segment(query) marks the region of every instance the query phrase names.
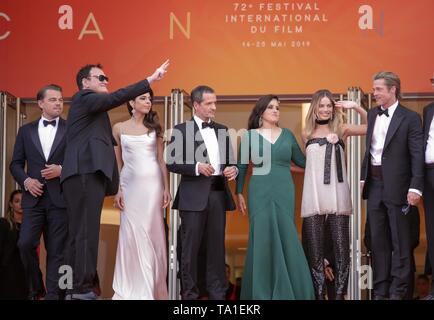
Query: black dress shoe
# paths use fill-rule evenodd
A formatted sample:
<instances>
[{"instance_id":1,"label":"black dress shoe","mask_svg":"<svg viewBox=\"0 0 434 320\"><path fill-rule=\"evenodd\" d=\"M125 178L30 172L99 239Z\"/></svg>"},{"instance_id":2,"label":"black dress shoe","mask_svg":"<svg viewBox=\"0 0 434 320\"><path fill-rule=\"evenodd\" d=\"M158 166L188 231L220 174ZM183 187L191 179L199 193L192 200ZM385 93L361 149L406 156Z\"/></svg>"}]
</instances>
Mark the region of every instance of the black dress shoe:
<instances>
[{"instance_id":1,"label":"black dress shoe","mask_svg":"<svg viewBox=\"0 0 434 320\"><path fill-rule=\"evenodd\" d=\"M395 294L394 294L390 295L389 301L390 300L403 300L404 298L403 296Z\"/></svg>"},{"instance_id":2,"label":"black dress shoe","mask_svg":"<svg viewBox=\"0 0 434 320\"><path fill-rule=\"evenodd\" d=\"M388 298L384 296L380 295L375 295L373 299L374 300L388 300Z\"/></svg>"}]
</instances>

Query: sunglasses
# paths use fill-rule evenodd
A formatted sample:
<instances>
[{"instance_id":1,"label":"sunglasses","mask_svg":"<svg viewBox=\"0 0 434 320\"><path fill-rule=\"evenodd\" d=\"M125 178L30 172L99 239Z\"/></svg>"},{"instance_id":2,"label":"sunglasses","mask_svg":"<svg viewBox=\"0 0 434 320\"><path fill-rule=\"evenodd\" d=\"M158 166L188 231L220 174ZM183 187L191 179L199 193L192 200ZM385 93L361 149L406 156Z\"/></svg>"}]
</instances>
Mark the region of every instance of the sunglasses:
<instances>
[{"instance_id":1,"label":"sunglasses","mask_svg":"<svg viewBox=\"0 0 434 320\"><path fill-rule=\"evenodd\" d=\"M104 75L98 75L100 76L93 75L89 77L91 77L97 78L100 82L106 81L107 83L109 80L109 78Z\"/></svg>"}]
</instances>

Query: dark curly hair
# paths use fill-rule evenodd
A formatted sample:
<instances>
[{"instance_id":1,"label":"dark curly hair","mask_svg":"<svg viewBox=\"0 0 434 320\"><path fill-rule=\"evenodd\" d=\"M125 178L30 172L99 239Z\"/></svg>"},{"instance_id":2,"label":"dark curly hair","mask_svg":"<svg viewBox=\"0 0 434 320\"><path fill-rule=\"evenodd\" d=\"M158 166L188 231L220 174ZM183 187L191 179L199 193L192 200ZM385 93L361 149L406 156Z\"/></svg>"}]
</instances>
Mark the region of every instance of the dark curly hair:
<instances>
[{"instance_id":1,"label":"dark curly hair","mask_svg":"<svg viewBox=\"0 0 434 320\"><path fill-rule=\"evenodd\" d=\"M259 128L259 121L262 115L266 109L269 103L274 99L278 101L279 101L278 97L274 95L270 94L259 98L250 114L248 121L248 130L252 129L256 129Z\"/></svg>"},{"instance_id":2,"label":"dark curly hair","mask_svg":"<svg viewBox=\"0 0 434 320\"><path fill-rule=\"evenodd\" d=\"M148 93L150 94L151 102L151 108L149 112L145 116L143 122L144 126L150 131L148 132L155 131L157 136L162 137L162 128L159 122L158 112L152 110L152 103L154 98L154 94L151 88L146 92L144 92L144 94ZM128 100L127 105L128 111L131 116L133 115L133 108Z\"/></svg>"}]
</instances>

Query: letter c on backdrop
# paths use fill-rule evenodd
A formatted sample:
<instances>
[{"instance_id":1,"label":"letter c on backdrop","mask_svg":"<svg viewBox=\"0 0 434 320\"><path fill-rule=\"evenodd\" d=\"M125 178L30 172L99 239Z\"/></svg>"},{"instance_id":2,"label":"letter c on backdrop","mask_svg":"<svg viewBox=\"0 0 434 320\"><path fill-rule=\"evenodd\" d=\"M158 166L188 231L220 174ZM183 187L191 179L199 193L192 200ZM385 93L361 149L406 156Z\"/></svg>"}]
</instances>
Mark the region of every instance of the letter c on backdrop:
<instances>
[{"instance_id":1,"label":"letter c on backdrop","mask_svg":"<svg viewBox=\"0 0 434 320\"><path fill-rule=\"evenodd\" d=\"M11 20L10 18L6 13L0 12L0 17L4 18L6 21L10 22ZM10 31L6 31L4 34L0 35L0 41L5 39L9 36L11 32Z\"/></svg>"}]
</instances>

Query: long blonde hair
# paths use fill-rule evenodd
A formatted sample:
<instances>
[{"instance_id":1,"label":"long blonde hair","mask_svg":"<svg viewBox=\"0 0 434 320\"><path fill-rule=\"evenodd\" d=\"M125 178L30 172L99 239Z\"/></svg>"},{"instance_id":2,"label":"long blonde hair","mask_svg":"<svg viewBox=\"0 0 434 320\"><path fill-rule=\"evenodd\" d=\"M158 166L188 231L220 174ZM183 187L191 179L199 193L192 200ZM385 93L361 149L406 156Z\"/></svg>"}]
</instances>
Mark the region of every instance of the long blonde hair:
<instances>
[{"instance_id":1,"label":"long blonde hair","mask_svg":"<svg viewBox=\"0 0 434 320\"><path fill-rule=\"evenodd\" d=\"M337 134L340 139L342 136L342 125L344 122L345 116L341 110L335 107L335 105L332 93L328 90L322 89L314 93L312 97L311 104L305 119L305 127L304 132L307 139L312 138L313 133L316 128L317 124L315 120L317 119L317 114L319 105L322 98L327 97L331 101L333 108L333 112L332 117L328 124L330 131Z\"/></svg>"}]
</instances>

